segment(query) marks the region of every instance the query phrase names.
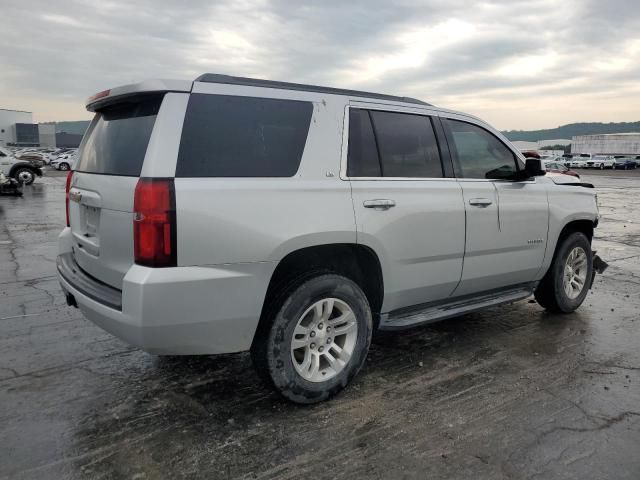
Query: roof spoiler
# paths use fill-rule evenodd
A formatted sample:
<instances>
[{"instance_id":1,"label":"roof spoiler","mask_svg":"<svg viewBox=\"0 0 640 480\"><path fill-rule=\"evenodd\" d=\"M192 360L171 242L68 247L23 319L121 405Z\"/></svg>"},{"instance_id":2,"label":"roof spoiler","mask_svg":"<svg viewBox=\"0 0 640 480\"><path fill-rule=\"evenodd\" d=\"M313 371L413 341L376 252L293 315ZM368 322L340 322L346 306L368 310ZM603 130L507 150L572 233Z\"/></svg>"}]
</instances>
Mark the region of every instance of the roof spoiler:
<instances>
[{"instance_id":1,"label":"roof spoiler","mask_svg":"<svg viewBox=\"0 0 640 480\"><path fill-rule=\"evenodd\" d=\"M86 110L94 112L110 104L119 102L127 98L144 94L175 92L187 93L191 91L192 85L192 81L176 80L147 80L139 83L126 85L102 91L90 97L86 101Z\"/></svg>"}]
</instances>

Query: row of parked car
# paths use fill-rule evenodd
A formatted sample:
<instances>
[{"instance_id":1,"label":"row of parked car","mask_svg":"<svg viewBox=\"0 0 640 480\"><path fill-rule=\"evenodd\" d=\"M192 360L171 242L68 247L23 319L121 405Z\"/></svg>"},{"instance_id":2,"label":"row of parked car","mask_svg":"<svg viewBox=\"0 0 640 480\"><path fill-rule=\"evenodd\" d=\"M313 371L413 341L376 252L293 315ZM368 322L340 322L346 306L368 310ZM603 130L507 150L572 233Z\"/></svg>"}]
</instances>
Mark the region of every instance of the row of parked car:
<instances>
[{"instance_id":1,"label":"row of parked car","mask_svg":"<svg viewBox=\"0 0 640 480\"><path fill-rule=\"evenodd\" d=\"M574 155L567 155L556 158L555 161L560 162L567 168L595 168L603 170L606 169L622 169L626 170L640 167L640 156L606 155L576 154Z\"/></svg>"},{"instance_id":2,"label":"row of parked car","mask_svg":"<svg viewBox=\"0 0 640 480\"><path fill-rule=\"evenodd\" d=\"M49 165L59 170L69 170L72 165L77 153L77 148L16 148L8 147L16 158L21 159L32 159L40 162L44 165Z\"/></svg>"},{"instance_id":3,"label":"row of parked car","mask_svg":"<svg viewBox=\"0 0 640 480\"><path fill-rule=\"evenodd\" d=\"M0 171L5 177L14 179L20 184L30 185L35 181L36 177L43 175L43 168L47 165L52 168L65 171L70 170L75 161L77 149L73 148L45 149L29 149L10 147L0 147Z\"/></svg>"},{"instance_id":4,"label":"row of parked car","mask_svg":"<svg viewBox=\"0 0 640 480\"><path fill-rule=\"evenodd\" d=\"M526 157L540 158L547 172L560 173L580 178L579 173L571 169L575 168L594 168L603 170L607 168L610 169L622 169L626 170L640 167L640 155L635 156L611 155L572 154L567 154L562 156L546 155L541 155L536 152L523 152Z\"/></svg>"}]
</instances>

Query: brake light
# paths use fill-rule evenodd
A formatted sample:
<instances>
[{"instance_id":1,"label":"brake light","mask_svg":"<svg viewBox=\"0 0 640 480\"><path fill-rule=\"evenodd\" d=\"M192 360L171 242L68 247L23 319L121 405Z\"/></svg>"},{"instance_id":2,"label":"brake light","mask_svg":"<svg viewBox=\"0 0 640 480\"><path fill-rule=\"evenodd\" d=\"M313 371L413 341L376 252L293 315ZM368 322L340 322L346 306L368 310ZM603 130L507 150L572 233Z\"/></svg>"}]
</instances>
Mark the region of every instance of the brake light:
<instances>
[{"instance_id":1,"label":"brake light","mask_svg":"<svg viewBox=\"0 0 640 480\"><path fill-rule=\"evenodd\" d=\"M65 189L65 200L66 222L66 226L68 227L70 226L69 211L69 193L73 174L73 170L69 170L67 175Z\"/></svg>"},{"instance_id":2,"label":"brake light","mask_svg":"<svg viewBox=\"0 0 640 480\"><path fill-rule=\"evenodd\" d=\"M135 263L150 267L169 267L177 265L176 240L175 192L173 179L163 179L141 178L136 185L134 197L134 217L133 221L134 235L134 255Z\"/></svg>"},{"instance_id":3,"label":"brake light","mask_svg":"<svg viewBox=\"0 0 640 480\"><path fill-rule=\"evenodd\" d=\"M108 89L97 93L87 99L87 103L91 103L101 98L103 98L109 95L110 93L110 89Z\"/></svg>"}]
</instances>

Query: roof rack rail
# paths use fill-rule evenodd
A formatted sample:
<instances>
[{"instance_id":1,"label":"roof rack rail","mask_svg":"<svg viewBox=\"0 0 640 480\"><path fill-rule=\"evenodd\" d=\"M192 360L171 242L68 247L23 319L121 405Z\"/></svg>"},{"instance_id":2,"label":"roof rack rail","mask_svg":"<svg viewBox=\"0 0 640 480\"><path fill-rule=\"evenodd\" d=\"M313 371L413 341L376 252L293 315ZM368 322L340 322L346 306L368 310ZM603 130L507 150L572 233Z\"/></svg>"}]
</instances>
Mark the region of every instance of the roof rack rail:
<instances>
[{"instance_id":1,"label":"roof rack rail","mask_svg":"<svg viewBox=\"0 0 640 480\"><path fill-rule=\"evenodd\" d=\"M205 73L194 80L198 82L227 84L282 89L293 90L359 97L373 98L383 100L417 104L428 106L433 106L421 100L409 97L403 97L353 90L319 86L276 81L233 76L221 74Z\"/></svg>"}]
</instances>

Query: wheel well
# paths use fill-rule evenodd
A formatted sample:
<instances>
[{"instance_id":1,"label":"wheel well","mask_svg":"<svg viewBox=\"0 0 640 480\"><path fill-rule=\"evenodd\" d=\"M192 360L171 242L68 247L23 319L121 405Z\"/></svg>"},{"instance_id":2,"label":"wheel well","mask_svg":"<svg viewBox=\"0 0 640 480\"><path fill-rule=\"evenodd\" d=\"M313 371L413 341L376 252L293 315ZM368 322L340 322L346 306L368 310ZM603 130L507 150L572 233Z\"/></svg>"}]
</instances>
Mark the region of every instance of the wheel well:
<instances>
[{"instance_id":1,"label":"wheel well","mask_svg":"<svg viewBox=\"0 0 640 480\"><path fill-rule=\"evenodd\" d=\"M293 252L284 257L279 263L272 276L268 287L263 306L263 314L269 302L284 288L293 280L315 271L331 272L345 276L359 285L368 299L373 314L377 317L382 305L384 290L382 274L380 263L376 253L368 247L357 244L331 244L304 248Z\"/></svg>"},{"instance_id":2,"label":"wheel well","mask_svg":"<svg viewBox=\"0 0 640 480\"><path fill-rule=\"evenodd\" d=\"M559 236L558 241L556 245L556 250L562 241L571 234L577 232L584 233L587 237L591 244L594 232L594 222L589 220L574 220L576 221L569 222L562 230Z\"/></svg>"},{"instance_id":3,"label":"wheel well","mask_svg":"<svg viewBox=\"0 0 640 480\"><path fill-rule=\"evenodd\" d=\"M16 164L11 167L9 174L10 177L14 177L13 176L17 170L24 168L30 170L34 173L34 176L36 174L36 170L32 165L28 164Z\"/></svg>"}]
</instances>

